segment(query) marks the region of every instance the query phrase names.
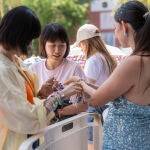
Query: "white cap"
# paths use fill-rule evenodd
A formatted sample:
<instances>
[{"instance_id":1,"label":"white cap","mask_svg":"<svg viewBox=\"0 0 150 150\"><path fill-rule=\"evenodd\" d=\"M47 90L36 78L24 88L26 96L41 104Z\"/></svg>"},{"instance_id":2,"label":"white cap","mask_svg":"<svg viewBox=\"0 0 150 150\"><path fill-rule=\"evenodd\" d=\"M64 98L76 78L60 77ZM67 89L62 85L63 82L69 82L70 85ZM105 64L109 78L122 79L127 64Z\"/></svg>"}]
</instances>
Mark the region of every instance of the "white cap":
<instances>
[{"instance_id":1,"label":"white cap","mask_svg":"<svg viewBox=\"0 0 150 150\"><path fill-rule=\"evenodd\" d=\"M99 30L97 27L91 24L85 24L79 28L77 32L76 41L73 45L74 47L78 45L81 41L92 38L93 37L100 36L100 33L96 33L97 30Z\"/></svg>"}]
</instances>

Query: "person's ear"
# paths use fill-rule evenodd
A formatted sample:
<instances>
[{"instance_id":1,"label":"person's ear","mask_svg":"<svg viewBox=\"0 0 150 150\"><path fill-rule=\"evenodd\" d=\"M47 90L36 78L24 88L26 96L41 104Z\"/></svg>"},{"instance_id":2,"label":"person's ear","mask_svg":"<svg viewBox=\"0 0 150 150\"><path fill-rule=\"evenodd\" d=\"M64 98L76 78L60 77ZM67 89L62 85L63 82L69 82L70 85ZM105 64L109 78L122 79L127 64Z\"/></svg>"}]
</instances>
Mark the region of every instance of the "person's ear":
<instances>
[{"instance_id":1,"label":"person's ear","mask_svg":"<svg viewBox=\"0 0 150 150\"><path fill-rule=\"evenodd\" d=\"M123 34L126 38L128 34L128 24L126 22L122 21L121 22L123 30Z\"/></svg>"}]
</instances>

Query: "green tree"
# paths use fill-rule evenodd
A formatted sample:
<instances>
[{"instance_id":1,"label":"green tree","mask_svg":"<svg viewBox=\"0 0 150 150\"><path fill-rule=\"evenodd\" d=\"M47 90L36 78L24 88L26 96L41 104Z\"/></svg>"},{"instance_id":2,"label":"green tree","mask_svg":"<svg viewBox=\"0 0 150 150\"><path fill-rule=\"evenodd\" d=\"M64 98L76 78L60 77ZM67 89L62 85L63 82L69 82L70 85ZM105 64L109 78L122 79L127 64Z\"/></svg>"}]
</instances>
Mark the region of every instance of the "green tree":
<instances>
[{"instance_id":1,"label":"green tree","mask_svg":"<svg viewBox=\"0 0 150 150\"><path fill-rule=\"evenodd\" d=\"M78 28L82 23L86 21L87 17L88 2L87 1L81 4L80 3L81 0L46 0L40 1L42 0L22 0L22 3L30 7L35 10L36 13L40 19L42 26L50 22L57 22L64 26L65 30L66 29L71 40L74 40L74 30L75 32L77 27Z\"/></svg>"},{"instance_id":2,"label":"green tree","mask_svg":"<svg viewBox=\"0 0 150 150\"><path fill-rule=\"evenodd\" d=\"M89 7L89 0L31 0L0 0L1 3L0 4L2 3L2 7L3 13L12 8L13 7L20 5L25 5L33 9L36 13L40 20L42 26L46 25L48 23L53 22L57 22L61 24L66 30L68 34L71 44L75 39L77 28L83 24L84 23L88 22L88 15L87 11ZM37 53L38 45L36 40L34 43L34 49L35 49L34 53L36 54ZM3 15L1 12L1 16Z\"/></svg>"},{"instance_id":3,"label":"green tree","mask_svg":"<svg viewBox=\"0 0 150 150\"><path fill-rule=\"evenodd\" d=\"M76 32L78 27L82 24L86 22L88 17L87 13L88 5L89 4L87 0L83 3L84 2L80 3L82 1L80 0L42 0L44 1L38 0L22 0L22 3L32 8L36 13L40 19L42 26L43 26L48 23L52 22L56 22L61 24L66 30L67 32L71 43L75 40Z\"/></svg>"}]
</instances>

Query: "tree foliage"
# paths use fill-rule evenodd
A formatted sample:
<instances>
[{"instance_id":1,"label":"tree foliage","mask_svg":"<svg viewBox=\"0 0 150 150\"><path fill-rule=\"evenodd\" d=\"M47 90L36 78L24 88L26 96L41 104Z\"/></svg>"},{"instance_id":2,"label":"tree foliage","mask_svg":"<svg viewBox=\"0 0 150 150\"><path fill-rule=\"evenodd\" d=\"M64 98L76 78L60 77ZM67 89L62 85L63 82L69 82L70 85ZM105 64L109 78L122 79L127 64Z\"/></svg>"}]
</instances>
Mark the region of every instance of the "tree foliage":
<instances>
[{"instance_id":1,"label":"tree foliage","mask_svg":"<svg viewBox=\"0 0 150 150\"><path fill-rule=\"evenodd\" d=\"M89 0L0 0L0 9L1 11L0 16L1 18L4 14L6 12L10 9L16 6L21 5L25 5L33 9L36 13L40 20L42 26L46 25L47 23L54 22L60 23L67 31L70 40L72 43L75 39L76 32L77 28L87 21L88 17L88 13L87 12L89 5ZM37 50L37 41L35 45L36 47Z\"/></svg>"}]
</instances>

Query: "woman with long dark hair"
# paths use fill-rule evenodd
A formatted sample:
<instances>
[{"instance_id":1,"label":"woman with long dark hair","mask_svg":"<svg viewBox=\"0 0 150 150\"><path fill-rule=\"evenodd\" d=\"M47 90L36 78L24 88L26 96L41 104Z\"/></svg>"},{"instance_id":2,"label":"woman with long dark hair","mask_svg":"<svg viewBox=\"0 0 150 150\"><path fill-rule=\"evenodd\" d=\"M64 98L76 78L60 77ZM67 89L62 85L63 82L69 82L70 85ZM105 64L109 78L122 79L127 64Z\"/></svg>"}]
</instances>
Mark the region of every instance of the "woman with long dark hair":
<instances>
[{"instance_id":1,"label":"woman with long dark hair","mask_svg":"<svg viewBox=\"0 0 150 150\"><path fill-rule=\"evenodd\" d=\"M138 150L142 149L147 150L150 148L150 88L150 26L150 13L147 7L142 3L138 1L128 1L122 5L115 13L115 34L119 41L124 48L129 46L133 49L133 53L118 66L116 68L108 79L96 90L93 89L86 84L82 81L81 83L85 92L91 95L91 97L89 100L89 104L95 107L103 105L110 102L108 115L104 123L104 127L103 148L105 150L123 149L134 150Z\"/></svg>"}]
</instances>

